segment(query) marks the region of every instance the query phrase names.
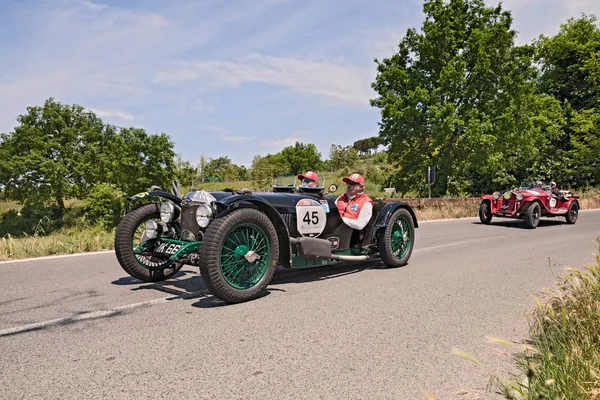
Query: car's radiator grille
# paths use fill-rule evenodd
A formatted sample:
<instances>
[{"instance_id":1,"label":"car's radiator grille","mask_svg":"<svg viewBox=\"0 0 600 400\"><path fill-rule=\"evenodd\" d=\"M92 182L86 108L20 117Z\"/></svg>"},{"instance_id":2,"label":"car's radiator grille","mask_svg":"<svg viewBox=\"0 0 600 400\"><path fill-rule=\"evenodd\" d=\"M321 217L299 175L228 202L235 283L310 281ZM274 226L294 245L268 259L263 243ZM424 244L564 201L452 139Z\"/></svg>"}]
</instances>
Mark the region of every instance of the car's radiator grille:
<instances>
[{"instance_id":1,"label":"car's radiator grille","mask_svg":"<svg viewBox=\"0 0 600 400\"><path fill-rule=\"evenodd\" d=\"M290 234L290 236L295 237L299 236L296 225L296 215L291 213L283 213L281 214L283 218L283 219L287 226Z\"/></svg>"},{"instance_id":2,"label":"car's radiator grille","mask_svg":"<svg viewBox=\"0 0 600 400\"><path fill-rule=\"evenodd\" d=\"M196 211L198 207L199 203L193 203L181 202L181 231L182 239L187 240L202 240L202 233L198 234L201 230L196 220ZM193 234L193 239L188 235Z\"/></svg>"}]
</instances>

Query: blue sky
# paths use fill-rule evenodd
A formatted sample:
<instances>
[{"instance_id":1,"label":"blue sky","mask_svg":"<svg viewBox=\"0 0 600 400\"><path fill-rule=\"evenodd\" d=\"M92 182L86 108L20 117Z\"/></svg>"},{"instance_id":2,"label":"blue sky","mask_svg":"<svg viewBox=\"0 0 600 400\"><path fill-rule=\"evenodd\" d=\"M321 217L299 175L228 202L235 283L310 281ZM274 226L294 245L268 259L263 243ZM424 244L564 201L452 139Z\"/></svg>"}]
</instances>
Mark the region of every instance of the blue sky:
<instances>
[{"instance_id":1,"label":"blue sky","mask_svg":"<svg viewBox=\"0 0 600 400\"><path fill-rule=\"evenodd\" d=\"M17 115L25 113L28 105L41 105L48 96L67 104L77 103L94 111L106 122L121 126L141 127L150 133L167 132L175 143L175 151L195 165L203 154L212 158L228 155L234 163L249 166L254 156L277 152L296 141L315 144L325 160L332 143L350 145L356 140L378 134L379 109L369 107L369 99L375 96L369 86L375 76L374 58L390 57L408 27L419 28L423 18L422 1L412 0L171 0L0 0L0 132L12 131ZM600 0L507 0L502 4L513 13L515 29L519 31L519 44L528 42L541 33L552 36L568 18L585 13L600 16Z\"/></svg>"}]
</instances>

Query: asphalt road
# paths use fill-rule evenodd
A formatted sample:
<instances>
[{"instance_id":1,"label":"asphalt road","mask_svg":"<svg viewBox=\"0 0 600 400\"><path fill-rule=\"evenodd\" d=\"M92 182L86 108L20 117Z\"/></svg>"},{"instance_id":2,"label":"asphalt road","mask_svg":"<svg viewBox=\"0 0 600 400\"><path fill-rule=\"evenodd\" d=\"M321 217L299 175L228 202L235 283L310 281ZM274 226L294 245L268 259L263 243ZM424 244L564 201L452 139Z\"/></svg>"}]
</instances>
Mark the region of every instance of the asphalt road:
<instances>
[{"instance_id":1,"label":"asphalt road","mask_svg":"<svg viewBox=\"0 0 600 400\"><path fill-rule=\"evenodd\" d=\"M461 391L484 393L491 373L503 376L516 371L511 361L512 348L490 343L490 337L520 342L527 334L527 320L522 314L534 307L533 294L553 284L553 273L561 273L564 267L585 265L594 261L594 239L600 235L600 211L581 211L576 225L567 225L561 220L542 220L537 230L525 230L518 221L496 219L489 227L474 219L424 223L417 229L415 250L407 266L397 269L381 269L378 262L305 270L279 270L266 296L252 302L225 306L207 293L196 268L186 268L175 278L161 284L142 284L121 271L113 252L0 264L0 399L168 398L221 399L423 399L427 393L441 399L465 398L456 394ZM479 365L451 353L456 348L478 359Z\"/></svg>"}]
</instances>

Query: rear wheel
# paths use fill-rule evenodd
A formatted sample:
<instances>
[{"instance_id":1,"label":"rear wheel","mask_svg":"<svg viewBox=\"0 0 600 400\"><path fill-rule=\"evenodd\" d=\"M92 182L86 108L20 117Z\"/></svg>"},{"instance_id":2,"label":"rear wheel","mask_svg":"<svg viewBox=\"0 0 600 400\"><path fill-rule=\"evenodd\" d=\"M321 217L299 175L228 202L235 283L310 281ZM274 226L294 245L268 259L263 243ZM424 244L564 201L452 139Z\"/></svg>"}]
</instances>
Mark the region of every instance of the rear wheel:
<instances>
[{"instance_id":1,"label":"rear wheel","mask_svg":"<svg viewBox=\"0 0 600 400\"><path fill-rule=\"evenodd\" d=\"M487 200L485 200L481 202L479 210L479 216L481 223L486 224L486 225L490 223L492 219L492 215L490 202Z\"/></svg>"},{"instance_id":2,"label":"rear wheel","mask_svg":"<svg viewBox=\"0 0 600 400\"><path fill-rule=\"evenodd\" d=\"M533 202L528 208L526 212L525 225L526 223L527 228L534 229L538 226L541 216L541 212L539 204L537 202Z\"/></svg>"},{"instance_id":3,"label":"rear wheel","mask_svg":"<svg viewBox=\"0 0 600 400\"><path fill-rule=\"evenodd\" d=\"M414 222L410 213L407 209L399 208L392 215L386 227L381 229L378 241L378 247L382 260L387 267L399 267L407 264L412 252L414 245L414 237L415 233L414 226Z\"/></svg>"},{"instance_id":4,"label":"rear wheel","mask_svg":"<svg viewBox=\"0 0 600 400\"><path fill-rule=\"evenodd\" d=\"M229 303L238 303L254 299L261 295L274 276L279 252L277 234L273 225L267 216L258 210L249 208L242 208L214 221L208 226L200 252L200 269L204 282L213 295Z\"/></svg>"},{"instance_id":5,"label":"rear wheel","mask_svg":"<svg viewBox=\"0 0 600 400\"><path fill-rule=\"evenodd\" d=\"M573 201L569 207L566 217L566 220L567 224L573 224L577 221L579 208L578 203L574 202Z\"/></svg>"},{"instance_id":6,"label":"rear wheel","mask_svg":"<svg viewBox=\"0 0 600 400\"><path fill-rule=\"evenodd\" d=\"M150 220L160 221L160 209L158 204L153 203L141 206L131 211L124 216L117 227L114 244L116 256L121 266L129 275L146 282L151 282L164 280L169 278L179 271L183 267L183 263L173 262L167 257L157 257L152 255L134 252L141 244L145 243L147 239L144 234L146 222Z\"/></svg>"}]
</instances>

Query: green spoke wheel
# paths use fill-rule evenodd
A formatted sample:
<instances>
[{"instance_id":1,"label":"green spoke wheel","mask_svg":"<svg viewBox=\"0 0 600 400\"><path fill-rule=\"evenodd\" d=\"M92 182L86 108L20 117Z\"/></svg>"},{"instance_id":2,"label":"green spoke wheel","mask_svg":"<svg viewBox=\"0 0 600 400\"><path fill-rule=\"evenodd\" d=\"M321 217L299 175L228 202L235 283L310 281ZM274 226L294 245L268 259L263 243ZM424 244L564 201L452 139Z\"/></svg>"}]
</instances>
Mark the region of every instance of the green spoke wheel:
<instances>
[{"instance_id":1,"label":"green spoke wheel","mask_svg":"<svg viewBox=\"0 0 600 400\"><path fill-rule=\"evenodd\" d=\"M265 231L257 225L252 223L238 225L228 233L224 240L220 250L219 260L223 276L228 285L236 289L243 290L250 288L257 284L267 272L271 249L269 239Z\"/></svg>"},{"instance_id":2,"label":"green spoke wheel","mask_svg":"<svg viewBox=\"0 0 600 400\"><path fill-rule=\"evenodd\" d=\"M213 221L207 229L204 242L200 250L200 269L204 282L213 295L229 303L237 303L255 299L262 294L272 279L275 272L278 258L278 240L276 230L267 216L259 210L248 208L241 208Z\"/></svg>"},{"instance_id":3,"label":"green spoke wheel","mask_svg":"<svg viewBox=\"0 0 600 400\"><path fill-rule=\"evenodd\" d=\"M145 282L151 282L164 280L170 278L182 268L183 264L170 261L168 257L162 258L144 254L139 251L146 246L150 249L157 244L148 243L144 233L146 221L154 219L158 221L160 218L160 210L158 204L145 204L131 211L123 217L117 228L115 238L115 253L121 267L130 275Z\"/></svg>"},{"instance_id":4,"label":"green spoke wheel","mask_svg":"<svg viewBox=\"0 0 600 400\"><path fill-rule=\"evenodd\" d=\"M378 244L379 250L382 260L387 267L397 267L406 265L414 247L414 221L409 211L403 208L399 208L391 216L386 227L381 229L379 233Z\"/></svg>"}]
</instances>

